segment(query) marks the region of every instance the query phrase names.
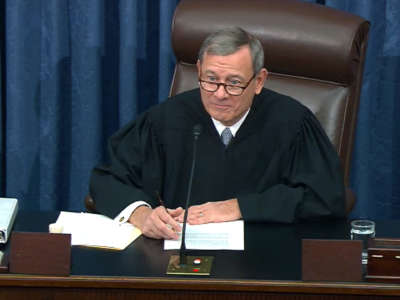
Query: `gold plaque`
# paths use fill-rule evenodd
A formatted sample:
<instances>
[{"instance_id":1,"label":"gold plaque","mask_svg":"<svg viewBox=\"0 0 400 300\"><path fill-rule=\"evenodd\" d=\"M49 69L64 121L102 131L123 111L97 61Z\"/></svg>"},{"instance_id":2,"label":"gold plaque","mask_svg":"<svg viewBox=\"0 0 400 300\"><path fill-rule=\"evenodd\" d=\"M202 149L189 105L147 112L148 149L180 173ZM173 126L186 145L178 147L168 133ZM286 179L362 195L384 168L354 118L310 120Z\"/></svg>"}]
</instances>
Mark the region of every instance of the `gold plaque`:
<instances>
[{"instance_id":1,"label":"gold plaque","mask_svg":"<svg viewBox=\"0 0 400 300\"><path fill-rule=\"evenodd\" d=\"M180 255L172 255L170 259L166 273L170 275L193 275L206 276L210 275L212 264L214 257L212 256L186 256L186 264L180 264Z\"/></svg>"}]
</instances>

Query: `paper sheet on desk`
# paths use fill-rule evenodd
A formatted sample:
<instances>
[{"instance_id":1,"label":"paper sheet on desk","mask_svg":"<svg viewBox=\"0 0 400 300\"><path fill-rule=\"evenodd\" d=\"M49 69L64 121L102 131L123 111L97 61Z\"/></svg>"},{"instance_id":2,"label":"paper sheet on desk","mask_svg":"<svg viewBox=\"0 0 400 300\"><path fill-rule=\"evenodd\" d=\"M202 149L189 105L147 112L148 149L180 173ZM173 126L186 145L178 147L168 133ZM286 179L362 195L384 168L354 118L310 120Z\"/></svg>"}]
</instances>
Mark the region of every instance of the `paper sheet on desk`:
<instances>
[{"instance_id":1,"label":"paper sheet on desk","mask_svg":"<svg viewBox=\"0 0 400 300\"><path fill-rule=\"evenodd\" d=\"M244 223L242 219L238 221L236 221L217 223L213 223L198 225L193 225L187 224L186 229L186 249L213 250L244 250ZM179 249L181 244L181 237L177 240L164 240L164 250Z\"/></svg>"}]
</instances>

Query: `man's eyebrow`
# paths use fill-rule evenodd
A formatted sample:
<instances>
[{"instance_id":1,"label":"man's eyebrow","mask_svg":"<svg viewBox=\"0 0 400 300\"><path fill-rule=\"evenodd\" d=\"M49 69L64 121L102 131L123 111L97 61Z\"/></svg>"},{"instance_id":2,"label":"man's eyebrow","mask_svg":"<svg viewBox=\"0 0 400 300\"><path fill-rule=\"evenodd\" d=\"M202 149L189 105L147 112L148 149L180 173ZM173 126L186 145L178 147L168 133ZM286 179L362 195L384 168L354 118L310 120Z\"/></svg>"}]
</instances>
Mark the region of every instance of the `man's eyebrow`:
<instances>
[{"instance_id":1,"label":"man's eyebrow","mask_svg":"<svg viewBox=\"0 0 400 300\"><path fill-rule=\"evenodd\" d=\"M239 79L240 81L244 81L245 80L242 76L238 75L231 75L226 78L228 79Z\"/></svg>"},{"instance_id":2,"label":"man's eyebrow","mask_svg":"<svg viewBox=\"0 0 400 300\"><path fill-rule=\"evenodd\" d=\"M210 70L206 70L205 73L208 75L216 75L216 73L215 72Z\"/></svg>"},{"instance_id":3,"label":"man's eyebrow","mask_svg":"<svg viewBox=\"0 0 400 300\"><path fill-rule=\"evenodd\" d=\"M246 79L244 78L240 75L236 74L231 74L233 75L229 75L225 78L228 79L237 79L241 81L243 81ZM219 78L219 74L218 76L214 71L210 70L206 70L204 73L206 74L204 75L211 75L215 76Z\"/></svg>"}]
</instances>

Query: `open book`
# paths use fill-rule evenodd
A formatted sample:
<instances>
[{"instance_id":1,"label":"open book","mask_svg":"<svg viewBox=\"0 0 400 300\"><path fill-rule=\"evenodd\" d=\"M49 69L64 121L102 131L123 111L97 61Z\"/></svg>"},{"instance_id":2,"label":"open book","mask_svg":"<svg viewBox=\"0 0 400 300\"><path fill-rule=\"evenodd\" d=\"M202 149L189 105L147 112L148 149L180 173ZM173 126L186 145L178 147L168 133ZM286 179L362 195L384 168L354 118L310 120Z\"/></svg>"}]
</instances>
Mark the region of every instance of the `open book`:
<instances>
[{"instance_id":1,"label":"open book","mask_svg":"<svg viewBox=\"0 0 400 300\"><path fill-rule=\"evenodd\" d=\"M103 215L88 213L83 213L69 212L61 211L56 223L54 223L49 225L49 231L52 233L71 233L71 245L75 245L105 248L117 250L123 250L137 238L141 235L141 231L130 223L126 223L120 224L112 219Z\"/></svg>"}]
</instances>

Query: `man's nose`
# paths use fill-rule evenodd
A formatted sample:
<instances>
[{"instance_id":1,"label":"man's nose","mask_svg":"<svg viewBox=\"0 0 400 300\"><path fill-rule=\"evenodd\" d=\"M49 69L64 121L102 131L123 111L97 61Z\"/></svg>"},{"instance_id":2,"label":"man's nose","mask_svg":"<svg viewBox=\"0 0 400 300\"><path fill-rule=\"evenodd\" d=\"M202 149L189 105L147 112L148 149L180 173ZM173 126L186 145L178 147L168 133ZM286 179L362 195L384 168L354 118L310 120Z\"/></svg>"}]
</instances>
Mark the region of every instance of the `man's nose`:
<instances>
[{"instance_id":1,"label":"man's nose","mask_svg":"<svg viewBox=\"0 0 400 300\"><path fill-rule=\"evenodd\" d=\"M225 89L225 86L221 85L220 85L216 91L214 92L216 97L220 99L226 98L228 95Z\"/></svg>"}]
</instances>

